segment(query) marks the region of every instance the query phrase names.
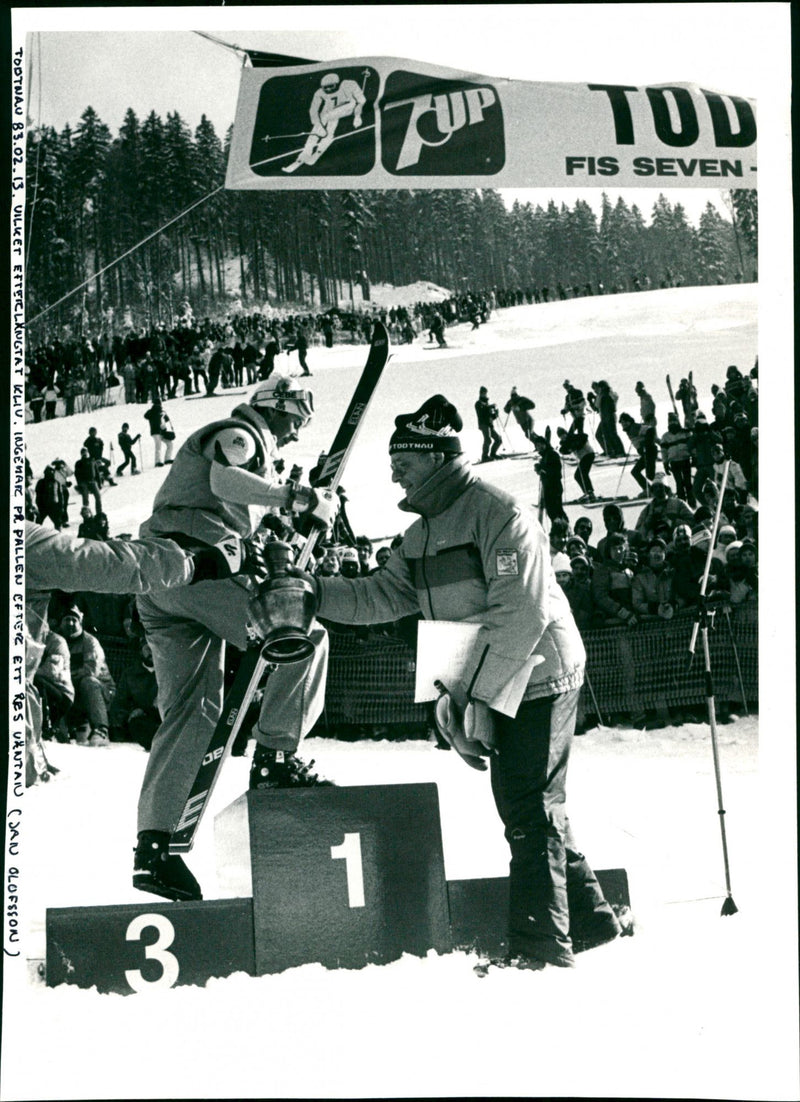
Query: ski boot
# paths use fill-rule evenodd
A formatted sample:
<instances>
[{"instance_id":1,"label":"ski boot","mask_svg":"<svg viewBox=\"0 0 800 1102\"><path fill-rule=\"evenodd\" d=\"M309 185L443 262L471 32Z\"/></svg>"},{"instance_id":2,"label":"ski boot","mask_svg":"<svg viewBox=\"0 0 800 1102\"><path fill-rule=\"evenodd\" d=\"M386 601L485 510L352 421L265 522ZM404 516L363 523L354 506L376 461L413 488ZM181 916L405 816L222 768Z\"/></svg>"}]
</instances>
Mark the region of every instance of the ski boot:
<instances>
[{"instance_id":1,"label":"ski boot","mask_svg":"<svg viewBox=\"0 0 800 1102\"><path fill-rule=\"evenodd\" d=\"M283 751L271 749L257 743L255 748L251 765L249 785L250 790L277 789L322 786L332 786L332 782L322 778L312 771L313 761L306 763L299 759L293 751Z\"/></svg>"},{"instance_id":2,"label":"ski boot","mask_svg":"<svg viewBox=\"0 0 800 1102\"><path fill-rule=\"evenodd\" d=\"M160 831L143 831L139 833L134 860L133 885L137 889L175 901L202 900L202 894L198 882L180 857L169 854L170 833Z\"/></svg>"}]
</instances>

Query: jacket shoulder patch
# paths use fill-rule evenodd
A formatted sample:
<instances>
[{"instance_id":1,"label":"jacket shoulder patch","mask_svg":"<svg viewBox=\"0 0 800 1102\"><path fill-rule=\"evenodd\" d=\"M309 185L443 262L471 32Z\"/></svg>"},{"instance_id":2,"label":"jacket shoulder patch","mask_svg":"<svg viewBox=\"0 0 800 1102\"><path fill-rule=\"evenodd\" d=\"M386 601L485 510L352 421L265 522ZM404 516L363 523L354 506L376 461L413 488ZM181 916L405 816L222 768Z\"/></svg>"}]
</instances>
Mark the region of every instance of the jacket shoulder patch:
<instances>
[{"instance_id":1,"label":"jacket shoulder patch","mask_svg":"<svg viewBox=\"0 0 800 1102\"><path fill-rule=\"evenodd\" d=\"M519 574L518 556L516 549L497 549L496 554L496 572L498 576L515 576Z\"/></svg>"}]
</instances>

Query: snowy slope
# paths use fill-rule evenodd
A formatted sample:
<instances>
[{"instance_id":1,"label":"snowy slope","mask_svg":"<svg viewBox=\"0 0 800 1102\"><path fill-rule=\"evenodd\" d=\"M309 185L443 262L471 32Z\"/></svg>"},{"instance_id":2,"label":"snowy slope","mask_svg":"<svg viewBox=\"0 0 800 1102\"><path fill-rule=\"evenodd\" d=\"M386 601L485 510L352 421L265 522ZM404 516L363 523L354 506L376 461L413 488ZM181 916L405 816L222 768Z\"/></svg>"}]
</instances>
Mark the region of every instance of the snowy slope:
<instances>
[{"instance_id":1,"label":"snowy slope","mask_svg":"<svg viewBox=\"0 0 800 1102\"><path fill-rule=\"evenodd\" d=\"M739 914L720 917L725 884L708 725L693 724L646 733L600 727L575 740L567 802L577 838L596 868L626 867L638 924L636 936L581 956L574 972L504 973L477 980L468 954L405 958L390 965L331 971L314 964L257 980L240 974L206 985L126 998L28 983L26 959L42 956L45 908L143 901L129 881L136 796L146 756L135 747L114 745L103 752L71 746L48 746L58 777L25 793L20 865L26 934L23 956L7 963L1 1099L533 1096L789 1099L798 1097L795 869L784 851L793 802L793 724L780 721L780 700L764 692L761 718L743 718L719 731L732 892ZM663 378L693 372L703 404L730 362L748 370L756 355L756 288L747 286L664 291L503 310L476 333L461 325L448 334L454 349L440 353L417 346L396 348L345 480L354 527L371 535L393 534L408 524L389 479L386 445L396 413L413 409L435 390L445 392L465 414L464 444L477 459L480 442L471 407L482 384L501 405L513 384L536 400L537 426L559 425L565 377L585 389L594 378L608 378L620 394L620 408L638 412L633 386L640 377L654 394L663 421L670 404ZM306 747L322 772L340 784L437 782L449 879L505 875L508 858L486 778L426 742L348 744L315 738ZM365 348L310 351L317 418L286 457L309 468L327 444L363 361ZM133 405L28 428L29 455L36 474L56 454L73 461L91 423L110 441L124 419L140 427L143 408ZM215 866L212 817L245 790L247 761L229 760L189 861L209 897L231 893ZM112 533L137 530L163 473L152 468L145 440L145 474L105 493ZM194 427L226 413L236 399L168 402L180 442ZM510 459L480 468L481 474L534 502L538 488L529 462ZM620 473L612 467L596 473L599 492L613 491ZM509 426L509 447L524 444Z\"/></svg>"}]
</instances>

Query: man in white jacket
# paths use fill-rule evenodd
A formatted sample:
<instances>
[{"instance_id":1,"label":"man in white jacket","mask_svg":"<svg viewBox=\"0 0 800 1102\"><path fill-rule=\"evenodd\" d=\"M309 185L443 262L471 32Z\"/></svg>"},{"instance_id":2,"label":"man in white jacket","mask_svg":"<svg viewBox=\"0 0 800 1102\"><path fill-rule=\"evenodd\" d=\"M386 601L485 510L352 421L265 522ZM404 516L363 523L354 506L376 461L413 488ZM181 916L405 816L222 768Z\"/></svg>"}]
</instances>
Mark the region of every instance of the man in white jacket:
<instances>
[{"instance_id":1,"label":"man in white jacket","mask_svg":"<svg viewBox=\"0 0 800 1102\"><path fill-rule=\"evenodd\" d=\"M393 478L406 492L399 508L419 515L383 569L365 578L316 578L320 616L341 623L364 624L389 621L420 611L425 618L480 623L479 641L461 684L449 686L450 734L460 752L467 748L464 715L482 713L492 724L490 763L492 789L510 851L509 961L520 968L573 965L573 939L587 945L612 940L621 928L589 865L575 844L565 809L566 773L586 655L567 600L551 568L547 537L532 511L499 489L476 478L458 440L462 418L444 396L435 395L413 414L397 416L389 447ZM530 669L517 713L511 717L496 708L511 677ZM531 670L533 654L542 659Z\"/></svg>"}]
</instances>

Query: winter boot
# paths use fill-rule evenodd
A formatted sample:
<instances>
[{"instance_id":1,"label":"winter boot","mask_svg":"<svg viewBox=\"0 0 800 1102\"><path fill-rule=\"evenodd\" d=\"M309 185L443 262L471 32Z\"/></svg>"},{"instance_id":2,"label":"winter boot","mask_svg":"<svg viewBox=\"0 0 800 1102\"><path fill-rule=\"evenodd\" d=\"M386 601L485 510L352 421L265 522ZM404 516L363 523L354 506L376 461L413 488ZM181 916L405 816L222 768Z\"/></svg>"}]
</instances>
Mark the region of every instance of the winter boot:
<instances>
[{"instance_id":1,"label":"winter boot","mask_svg":"<svg viewBox=\"0 0 800 1102\"><path fill-rule=\"evenodd\" d=\"M88 745L92 747L109 746L109 736L107 728L103 727L95 727L91 732L88 741Z\"/></svg>"},{"instance_id":2,"label":"winter boot","mask_svg":"<svg viewBox=\"0 0 800 1102\"><path fill-rule=\"evenodd\" d=\"M481 960L473 969L477 976L483 978L494 971L509 968L526 971L541 971L555 967L574 968L574 961L566 961L556 964L523 954L509 954L503 957L495 957Z\"/></svg>"},{"instance_id":3,"label":"winter boot","mask_svg":"<svg viewBox=\"0 0 800 1102\"><path fill-rule=\"evenodd\" d=\"M332 786L332 782L320 777L312 771L313 760L306 764L292 752L271 749L257 743L255 748L251 765L249 785L250 790L323 786Z\"/></svg>"},{"instance_id":4,"label":"winter boot","mask_svg":"<svg viewBox=\"0 0 800 1102\"><path fill-rule=\"evenodd\" d=\"M76 727L70 732L77 745L86 746L89 744L90 729L88 723L82 723Z\"/></svg>"},{"instance_id":5,"label":"winter boot","mask_svg":"<svg viewBox=\"0 0 800 1102\"><path fill-rule=\"evenodd\" d=\"M135 849L133 880L133 887L175 901L198 900L203 899L200 886L181 858L177 856L170 855L168 849L170 837L169 832L155 831L141 831L138 836L138 843Z\"/></svg>"},{"instance_id":6,"label":"winter boot","mask_svg":"<svg viewBox=\"0 0 800 1102\"><path fill-rule=\"evenodd\" d=\"M624 936L633 936L635 926L632 912L628 906L623 904L611 904L611 913L605 911L596 913L582 923L576 923L576 929L570 931L575 951L581 952L598 947Z\"/></svg>"}]
</instances>

